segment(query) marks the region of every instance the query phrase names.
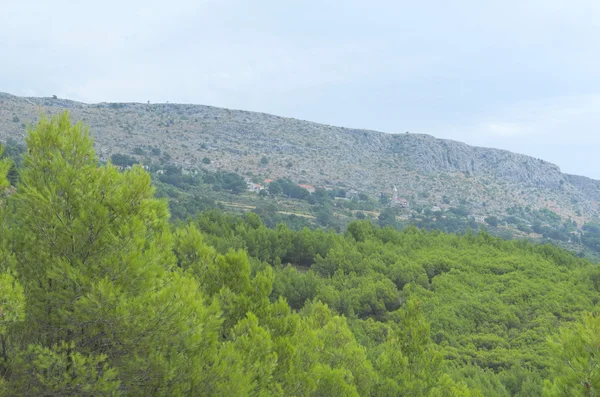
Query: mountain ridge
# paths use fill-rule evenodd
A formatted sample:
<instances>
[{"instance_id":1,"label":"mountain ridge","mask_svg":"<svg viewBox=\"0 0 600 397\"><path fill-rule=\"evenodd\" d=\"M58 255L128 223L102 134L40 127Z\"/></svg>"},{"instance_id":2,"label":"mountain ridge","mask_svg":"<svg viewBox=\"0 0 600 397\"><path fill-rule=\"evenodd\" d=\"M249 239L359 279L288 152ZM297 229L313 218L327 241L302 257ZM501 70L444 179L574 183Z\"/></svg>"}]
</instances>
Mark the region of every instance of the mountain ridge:
<instances>
[{"instance_id":1,"label":"mountain ridge","mask_svg":"<svg viewBox=\"0 0 600 397\"><path fill-rule=\"evenodd\" d=\"M401 196L421 205L455 206L467 200L473 212L485 215L502 214L513 206L551 209L565 219L571 218L580 225L597 217L600 198L600 181L587 177L562 173L558 166L544 160L506 150L468 145L462 142L416 133L391 133L323 124L265 113L189 104L156 103L86 103L58 98L20 97L0 92L0 139L22 138L25 122L36 122L41 111L48 115L69 109L73 118L89 125L100 157L107 158L117 153L132 155L158 148L173 165L189 169L203 167L215 170L235 171L272 179L283 177L317 186L338 186L359 191L376 197L382 193L390 194L393 186L399 186ZM262 158L267 158L268 164L261 164ZM208 157L210 165L202 163Z\"/></svg>"},{"instance_id":2,"label":"mountain ridge","mask_svg":"<svg viewBox=\"0 0 600 397\"><path fill-rule=\"evenodd\" d=\"M562 173L559 166L550 162L524 153L514 152L509 150L491 147L474 145L457 140L445 138L440 138L430 134L422 133L398 133L375 130L364 128L357 128L344 126L340 126L292 117L282 116L259 111L250 111L242 109L219 107L209 105L197 104L175 103L165 103L145 104L141 102L86 102L60 98L44 97L24 97L13 95L9 93L0 92L0 99L5 98L18 98L31 101L36 104L42 106L64 107L65 109L90 107L93 108L104 108L113 105L134 106L138 105L143 106L164 106L187 107L199 107L237 112L269 117L286 120L345 130L349 132L365 132L371 134L378 134L386 136L400 136L405 135L413 137L421 137L425 139L431 139L449 145L458 145L465 146L476 151L485 151L490 150L507 154L518 157L522 156L536 160L556 168L558 172L564 175L571 175L577 177L581 177L595 181L600 182L600 180L584 175ZM456 171L464 171L457 168ZM68 104L72 106L65 106Z\"/></svg>"}]
</instances>

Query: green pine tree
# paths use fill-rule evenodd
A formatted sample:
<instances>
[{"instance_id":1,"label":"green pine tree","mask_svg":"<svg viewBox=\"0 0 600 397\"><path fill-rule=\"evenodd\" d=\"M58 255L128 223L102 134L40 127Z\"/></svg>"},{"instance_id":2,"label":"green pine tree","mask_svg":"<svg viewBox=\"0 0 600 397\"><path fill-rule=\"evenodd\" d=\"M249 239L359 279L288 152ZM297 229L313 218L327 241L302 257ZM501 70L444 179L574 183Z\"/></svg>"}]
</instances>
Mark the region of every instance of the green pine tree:
<instances>
[{"instance_id":1,"label":"green pine tree","mask_svg":"<svg viewBox=\"0 0 600 397\"><path fill-rule=\"evenodd\" d=\"M11 395L30 395L42 389L61 395L80 395L81 391L112 388L109 394L142 395L184 395L196 390L227 390L218 385L223 375L218 343L218 331L221 325L217 306L206 301L196 280L176 269L166 203L155 198L149 175L138 167L121 174L114 166L99 167L87 129L81 124L71 124L68 113L50 119L43 119L27 134L27 151L17 193L11 196L9 204L14 209L3 224L3 231L11 230L10 241L14 255L17 278L23 287L26 303L25 318L12 359L7 360L14 363L7 387ZM36 373L44 372L46 367L56 370L43 382ZM71 384L82 383L80 388L72 389ZM103 369L100 374L95 372L100 365ZM60 381L70 376L71 382Z\"/></svg>"}]
</instances>

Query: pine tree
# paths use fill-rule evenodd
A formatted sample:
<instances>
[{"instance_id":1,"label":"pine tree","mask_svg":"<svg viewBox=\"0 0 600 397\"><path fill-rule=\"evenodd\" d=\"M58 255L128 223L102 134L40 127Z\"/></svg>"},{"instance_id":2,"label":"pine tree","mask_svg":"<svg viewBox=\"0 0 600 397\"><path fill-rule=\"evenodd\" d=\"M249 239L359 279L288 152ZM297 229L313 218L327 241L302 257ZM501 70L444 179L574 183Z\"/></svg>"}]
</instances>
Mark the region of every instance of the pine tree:
<instances>
[{"instance_id":1,"label":"pine tree","mask_svg":"<svg viewBox=\"0 0 600 397\"><path fill-rule=\"evenodd\" d=\"M591 397L600 395L600 316L588 314L583 317L582 321L570 327L564 327L557 336L551 339L550 343L554 353L553 357L555 361L550 380L546 380L544 387L544 396L553 397Z\"/></svg>"},{"instance_id":2,"label":"pine tree","mask_svg":"<svg viewBox=\"0 0 600 397\"><path fill-rule=\"evenodd\" d=\"M21 285L14 276L14 258L7 247L7 238L4 227L0 227L1 238L0 243L0 394L5 393L6 387L4 380L6 376L10 362L12 344L11 333L14 329L22 321L24 314L24 298L23 289ZM12 166L12 162L7 157L0 159L0 225L4 225L4 220L6 215L5 206L6 202L5 191L9 184L7 175ZM0 156L2 156L4 147L0 147Z\"/></svg>"},{"instance_id":3,"label":"pine tree","mask_svg":"<svg viewBox=\"0 0 600 397\"><path fill-rule=\"evenodd\" d=\"M79 395L84 390L104 390L105 394L146 395L181 395L203 388L214 389L219 381L218 332L221 323L216 304L207 304L196 281L176 268L166 203L155 198L149 175L138 167L121 174L114 166L99 167L87 129L81 123L72 125L68 113L50 119L43 119L27 136L27 149L17 193L12 196L9 203L14 209L3 226L14 231L10 236L18 281L22 284L26 301L25 322L21 330L20 354L16 352L8 386L13 395L32 395L41 387L62 395ZM36 374L48 367L65 372L51 376L58 381L43 384ZM83 380L88 384L76 390L60 380L69 375L72 385ZM39 357L24 367L25 357ZM103 373L94 373L100 365Z\"/></svg>"}]
</instances>

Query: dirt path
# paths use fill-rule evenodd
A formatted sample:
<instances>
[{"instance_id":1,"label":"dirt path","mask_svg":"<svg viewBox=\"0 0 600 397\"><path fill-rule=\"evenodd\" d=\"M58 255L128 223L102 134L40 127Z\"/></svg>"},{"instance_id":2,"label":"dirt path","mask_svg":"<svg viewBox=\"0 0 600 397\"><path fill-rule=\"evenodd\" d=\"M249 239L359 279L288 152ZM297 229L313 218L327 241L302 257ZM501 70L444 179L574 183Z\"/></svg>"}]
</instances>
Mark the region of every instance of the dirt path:
<instances>
[{"instance_id":1,"label":"dirt path","mask_svg":"<svg viewBox=\"0 0 600 397\"><path fill-rule=\"evenodd\" d=\"M291 212L281 211L276 211L281 214L291 215L295 215L297 216L306 218L311 219L315 219L315 217L307 214L303 214Z\"/></svg>"},{"instance_id":2,"label":"dirt path","mask_svg":"<svg viewBox=\"0 0 600 397\"><path fill-rule=\"evenodd\" d=\"M380 214L380 212L373 211L359 210L352 210L349 212L355 213L362 212L363 214L367 214L372 216L374 217L378 217Z\"/></svg>"},{"instance_id":3,"label":"dirt path","mask_svg":"<svg viewBox=\"0 0 600 397\"><path fill-rule=\"evenodd\" d=\"M245 204L229 202L217 201L217 203L223 204L223 205L232 207L248 209L253 209L257 208L255 206L245 205Z\"/></svg>"},{"instance_id":4,"label":"dirt path","mask_svg":"<svg viewBox=\"0 0 600 397\"><path fill-rule=\"evenodd\" d=\"M256 206L254 206L238 203L219 201L217 202L226 206L251 210L256 208ZM277 213L288 215L294 215L310 219L315 219L315 217L311 215L299 213L284 211L277 211Z\"/></svg>"}]
</instances>

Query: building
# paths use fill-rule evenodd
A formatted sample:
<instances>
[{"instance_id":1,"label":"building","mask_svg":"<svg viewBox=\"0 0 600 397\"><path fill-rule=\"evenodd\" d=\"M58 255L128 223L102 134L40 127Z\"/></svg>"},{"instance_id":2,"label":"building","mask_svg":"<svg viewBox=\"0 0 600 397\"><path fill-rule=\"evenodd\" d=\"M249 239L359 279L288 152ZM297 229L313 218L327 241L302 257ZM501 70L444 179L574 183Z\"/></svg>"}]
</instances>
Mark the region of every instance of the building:
<instances>
[{"instance_id":1,"label":"building","mask_svg":"<svg viewBox=\"0 0 600 397\"><path fill-rule=\"evenodd\" d=\"M393 207L407 208L409 207L409 203L406 199L398 197L398 191L396 186L394 186L393 194L391 203L389 204Z\"/></svg>"},{"instance_id":2,"label":"building","mask_svg":"<svg viewBox=\"0 0 600 397\"><path fill-rule=\"evenodd\" d=\"M406 199L402 198L400 198L395 202L395 206L402 208L407 208L409 207L409 203Z\"/></svg>"},{"instance_id":3,"label":"building","mask_svg":"<svg viewBox=\"0 0 600 397\"><path fill-rule=\"evenodd\" d=\"M486 216L482 215L473 215L473 218L476 222L481 223L485 223L485 220Z\"/></svg>"},{"instance_id":4,"label":"building","mask_svg":"<svg viewBox=\"0 0 600 397\"><path fill-rule=\"evenodd\" d=\"M263 185L254 183L250 178L246 177L244 178L247 185L247 190L251 192L258 193L265 188Z\"/></svg>"},{"instance_id":5,"label":"building","mask_svg":"<svg viewBox=\"0 0 600 397\"><path fill-rule=\"evenodd\" d=\"M311 193L311 194L315 192L315 187L311 185L302 184L298 184L298 186L305 189Z\"/></svg>"},{"instance_id":6,"label":"building","mask_svg":"<svg viewBox=\"0 0 600 397\"><path fill-rule=\"evenodd\" d=\"M358 191L354 189L349 189L351 190L346 191L346 197L350 199L358 198L359 194L359 192Z\"/></svg>"},{"instance_id":7,"label":"building","mask_svg":"<svg viewBox=\"0 0 600 397\"><path fill-rule=\"evenodd\" d=\"M248 184L248 191L256 193L259 193L260 191L265 189L263 185L253 183L249 183L251 184Z\"/></svg>"}]
</instances>

